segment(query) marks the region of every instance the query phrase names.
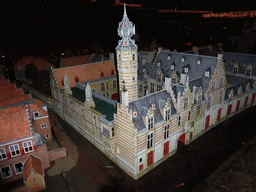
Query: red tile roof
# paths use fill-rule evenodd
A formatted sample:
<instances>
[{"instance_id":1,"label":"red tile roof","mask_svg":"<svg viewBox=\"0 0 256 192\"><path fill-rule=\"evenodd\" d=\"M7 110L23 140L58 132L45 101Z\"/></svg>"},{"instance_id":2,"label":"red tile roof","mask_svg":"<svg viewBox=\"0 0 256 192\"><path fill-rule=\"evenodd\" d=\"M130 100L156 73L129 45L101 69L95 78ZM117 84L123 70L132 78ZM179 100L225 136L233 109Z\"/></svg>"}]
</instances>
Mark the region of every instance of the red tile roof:
<instances>
[{"instance_id":1,"label":"red tile roof","mask_svg":"<svg viewBox=\"0 0 256 192\"><path fill-rule=\"evenodd\" d=\"M34 99L34 104L31 104L29 105L31 112L35 111L39 111L39 115L42 116L48 115L47 111L46 111L39 106L44 105L46 104L37 99Z\"/></svg>"},{"instance_id":2,"label":"red tile roof","mask_svg":"<svg viewBox=\"0 0 256 192\"><path fill-rule=\"evenodd\" d=\"M18 70L18 66L21 66L20 70L23 71L25 71L25 67L27 64L31 64L32 63L37 66L38 70L46 69L50 67L53 67L53 65L48 62L44 59L39 57L32 57L24 56L26 57L22 57L22 58L15 66L14 70Z\"/></svg>"},{"instance_id":3,"label":"red tile roof","mask_svg":"<svg viewBox=\"0 0 256 192\"><path fill-rule=\"evenodd\" d=\"M62 84L62 79L64 78L65 74L69 77L70 87L75 87L76 85L75 78L78 77L80 83L81 82L87 82L85 81L100 79L103 71L104 77L108 77L112 75L112 71L114 76L116 73L113 61L105 61L104 63L100 62L101 63L93 63L82 65L81 65L70 67L55 69L53 71L55 74L56 79L60 89L64 89L64 87Z\"/></svg>"},{"instance_id":4,"label":"red tile roof","mask_svg":"<svg viewBox=\"0 0 256 192\"><path fill-rule=\"evenodd\" d=\"M14 84L10 84L6 85L0 86L0 92L2 93L3 92L16 90L16 88Z\"/></svg>"},{"instance_id":5,"label":"red tile roof","mask_svg":"<svg viewBox=\"0 0 256 192\"><path fill-rule=\"evenodd\" d=\"M4 78L4 76L0 76L0 86L4 86L10 84L9 80Z\"/></svg>"},{"instance_id":6,"label":"red tile roof","mask_svg":"<svg viewBox=\"0 0 256 192\"><path fill-rule=\"evenodd\" d=\"M24 95L21 88L18 88L20 89L16 89L11 91L5 91L0 94L0 101L8 100L11 99L22 96Z\"/></svg>"},{"instance_id":7,"label":"red tile roof","mask_svg":"<svg viewBox=\"0 0 256 192\"><path fill-rule=\"evenodd\" d=\"M19 106L7 108L0 110L0 132L1 130L0 139L0 143L4 143L10 141L17 140L26 137L31 136L31 132L30 131L26 114L25 107L26 106L23 105Z\"/></svg>"},{"instance_id":8,"label":"red tile roof","mask_svg":"<svg viewBox=\"0 0 256 192\"><path fill-rule=\"evenodd\" d=\"M32 97L28 94L24 95L23 95L19 97L17 97L10 99L2 101L0 101L0 107L2 107L7 106L12 104L17 103L28 100L32 99L30 98Z\"/></svg>"},{"instance_id":9,"label":"red tile roof","mask_svg":"<svg viewBox=\"0 0 256 192\"><path fill-rule=\"evenodd\" d=\"M85 64L89 63L91 58L91 54L86 55L73 57L63 58L64 66L65 67L78 65Z\"/></svg>"}]
</instances>

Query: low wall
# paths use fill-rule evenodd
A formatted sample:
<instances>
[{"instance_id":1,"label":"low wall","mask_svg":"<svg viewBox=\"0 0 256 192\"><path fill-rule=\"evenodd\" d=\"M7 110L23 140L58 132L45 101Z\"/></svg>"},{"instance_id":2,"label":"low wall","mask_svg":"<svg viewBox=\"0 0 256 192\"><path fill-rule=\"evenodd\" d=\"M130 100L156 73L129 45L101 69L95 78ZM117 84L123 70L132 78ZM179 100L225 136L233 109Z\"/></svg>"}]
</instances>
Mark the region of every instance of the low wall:
<instances>
[{"instance_id":1,"label":"low wall","mask_svg":"<svg viewBox=\"0 0 256 192\"><path fill-rule=\"evenodd\" d=\"M59 148L54 150L52 150L48 152L49 161L51 162L56 160L67 156L66 148L64 147Z\"/></svg>"},{"instance_id":2,"label":"low wall","mask_svg":"<svg viewBox=\"0 0 256 192\"><path fill-rule=\"evenodd\" d=\"M55 126L53 129L55 134L57 138L57 140L59 144L61 147L65 147L59 132Z\"/></svg>"}]
</instances>

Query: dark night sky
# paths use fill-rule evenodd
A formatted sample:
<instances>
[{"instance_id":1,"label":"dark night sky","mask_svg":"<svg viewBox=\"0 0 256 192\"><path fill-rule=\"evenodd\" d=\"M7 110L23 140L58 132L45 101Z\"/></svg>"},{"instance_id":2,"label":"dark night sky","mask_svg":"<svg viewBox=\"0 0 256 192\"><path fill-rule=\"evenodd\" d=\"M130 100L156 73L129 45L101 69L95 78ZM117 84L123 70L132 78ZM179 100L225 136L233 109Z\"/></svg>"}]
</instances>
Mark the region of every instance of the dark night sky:
<instances>
[{"instance_id":1,"label":"dark night sky","mask_svg":"<svg viewBox=\"0 0 256 192\"><path fill-rule=\"evenodd\" d=\"M36 47L59 47L74 44L82 44L88 47L91 41L111 41L113 37L115 42L118 37L116 32L118 24L122 17L122 8L113 8L112 6L108 6L108 2L114 2L111 0L98 0L102 2L100 6L90 2L90 0L78 1L61 1L57 0L53 1L27 0L17 1L7 1L7 0L1 3L1 32L0 46L7 48L16 49ZM172 0L174 1L166 0L149 1L145 0L127 0L126 3L141 3L143 7L147 6L153 8L159 7L161 9L170 9L211 10L215 12L246 10L254 10L255 3L246 3L246 1L235 0L209 1L205 0L201 1L197 0ZM138 23L139 18L135 18L130 14L129 16L134 23Z\"/></svg>"}]
</instances>

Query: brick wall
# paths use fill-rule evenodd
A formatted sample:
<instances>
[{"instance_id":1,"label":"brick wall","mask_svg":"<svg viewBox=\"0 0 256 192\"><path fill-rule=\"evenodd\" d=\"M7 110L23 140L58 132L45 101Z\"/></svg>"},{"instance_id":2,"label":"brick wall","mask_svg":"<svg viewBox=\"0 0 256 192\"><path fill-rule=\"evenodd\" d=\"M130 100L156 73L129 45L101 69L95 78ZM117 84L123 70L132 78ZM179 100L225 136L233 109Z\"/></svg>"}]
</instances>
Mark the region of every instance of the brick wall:
<instances>
[{"instance_id":1,"label":"brick wall","mask_svg":"<svg viewBox=\"0 0 256 192\"><path fill-rule=\"evenodd\" d=\"M54 161L63 157L66 157L67 155L66 148L64 147L60 148L59 148L48 152L49 161L52 162L50 161Z\"/></svg>"}]
</instances>

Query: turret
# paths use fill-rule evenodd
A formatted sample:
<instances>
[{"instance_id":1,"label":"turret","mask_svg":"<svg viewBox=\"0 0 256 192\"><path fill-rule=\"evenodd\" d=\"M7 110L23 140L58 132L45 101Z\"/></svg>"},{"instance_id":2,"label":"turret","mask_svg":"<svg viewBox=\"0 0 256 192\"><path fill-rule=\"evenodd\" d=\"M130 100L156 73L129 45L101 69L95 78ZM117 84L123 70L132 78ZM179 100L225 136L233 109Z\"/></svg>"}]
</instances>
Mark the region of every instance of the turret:
<instances>
[{"instance_id":1,"label":"turret","mask_svg":"<svg viewBox=\"0 0 256 192\"><path fill-rule=\"evenodd\" d=\"M94 108L95 108L95 104L93 100L91 88L88 82L87 85L85 89L86 102L88 102L89 106L93 107Z\"/></svg>"}]
</instances>

